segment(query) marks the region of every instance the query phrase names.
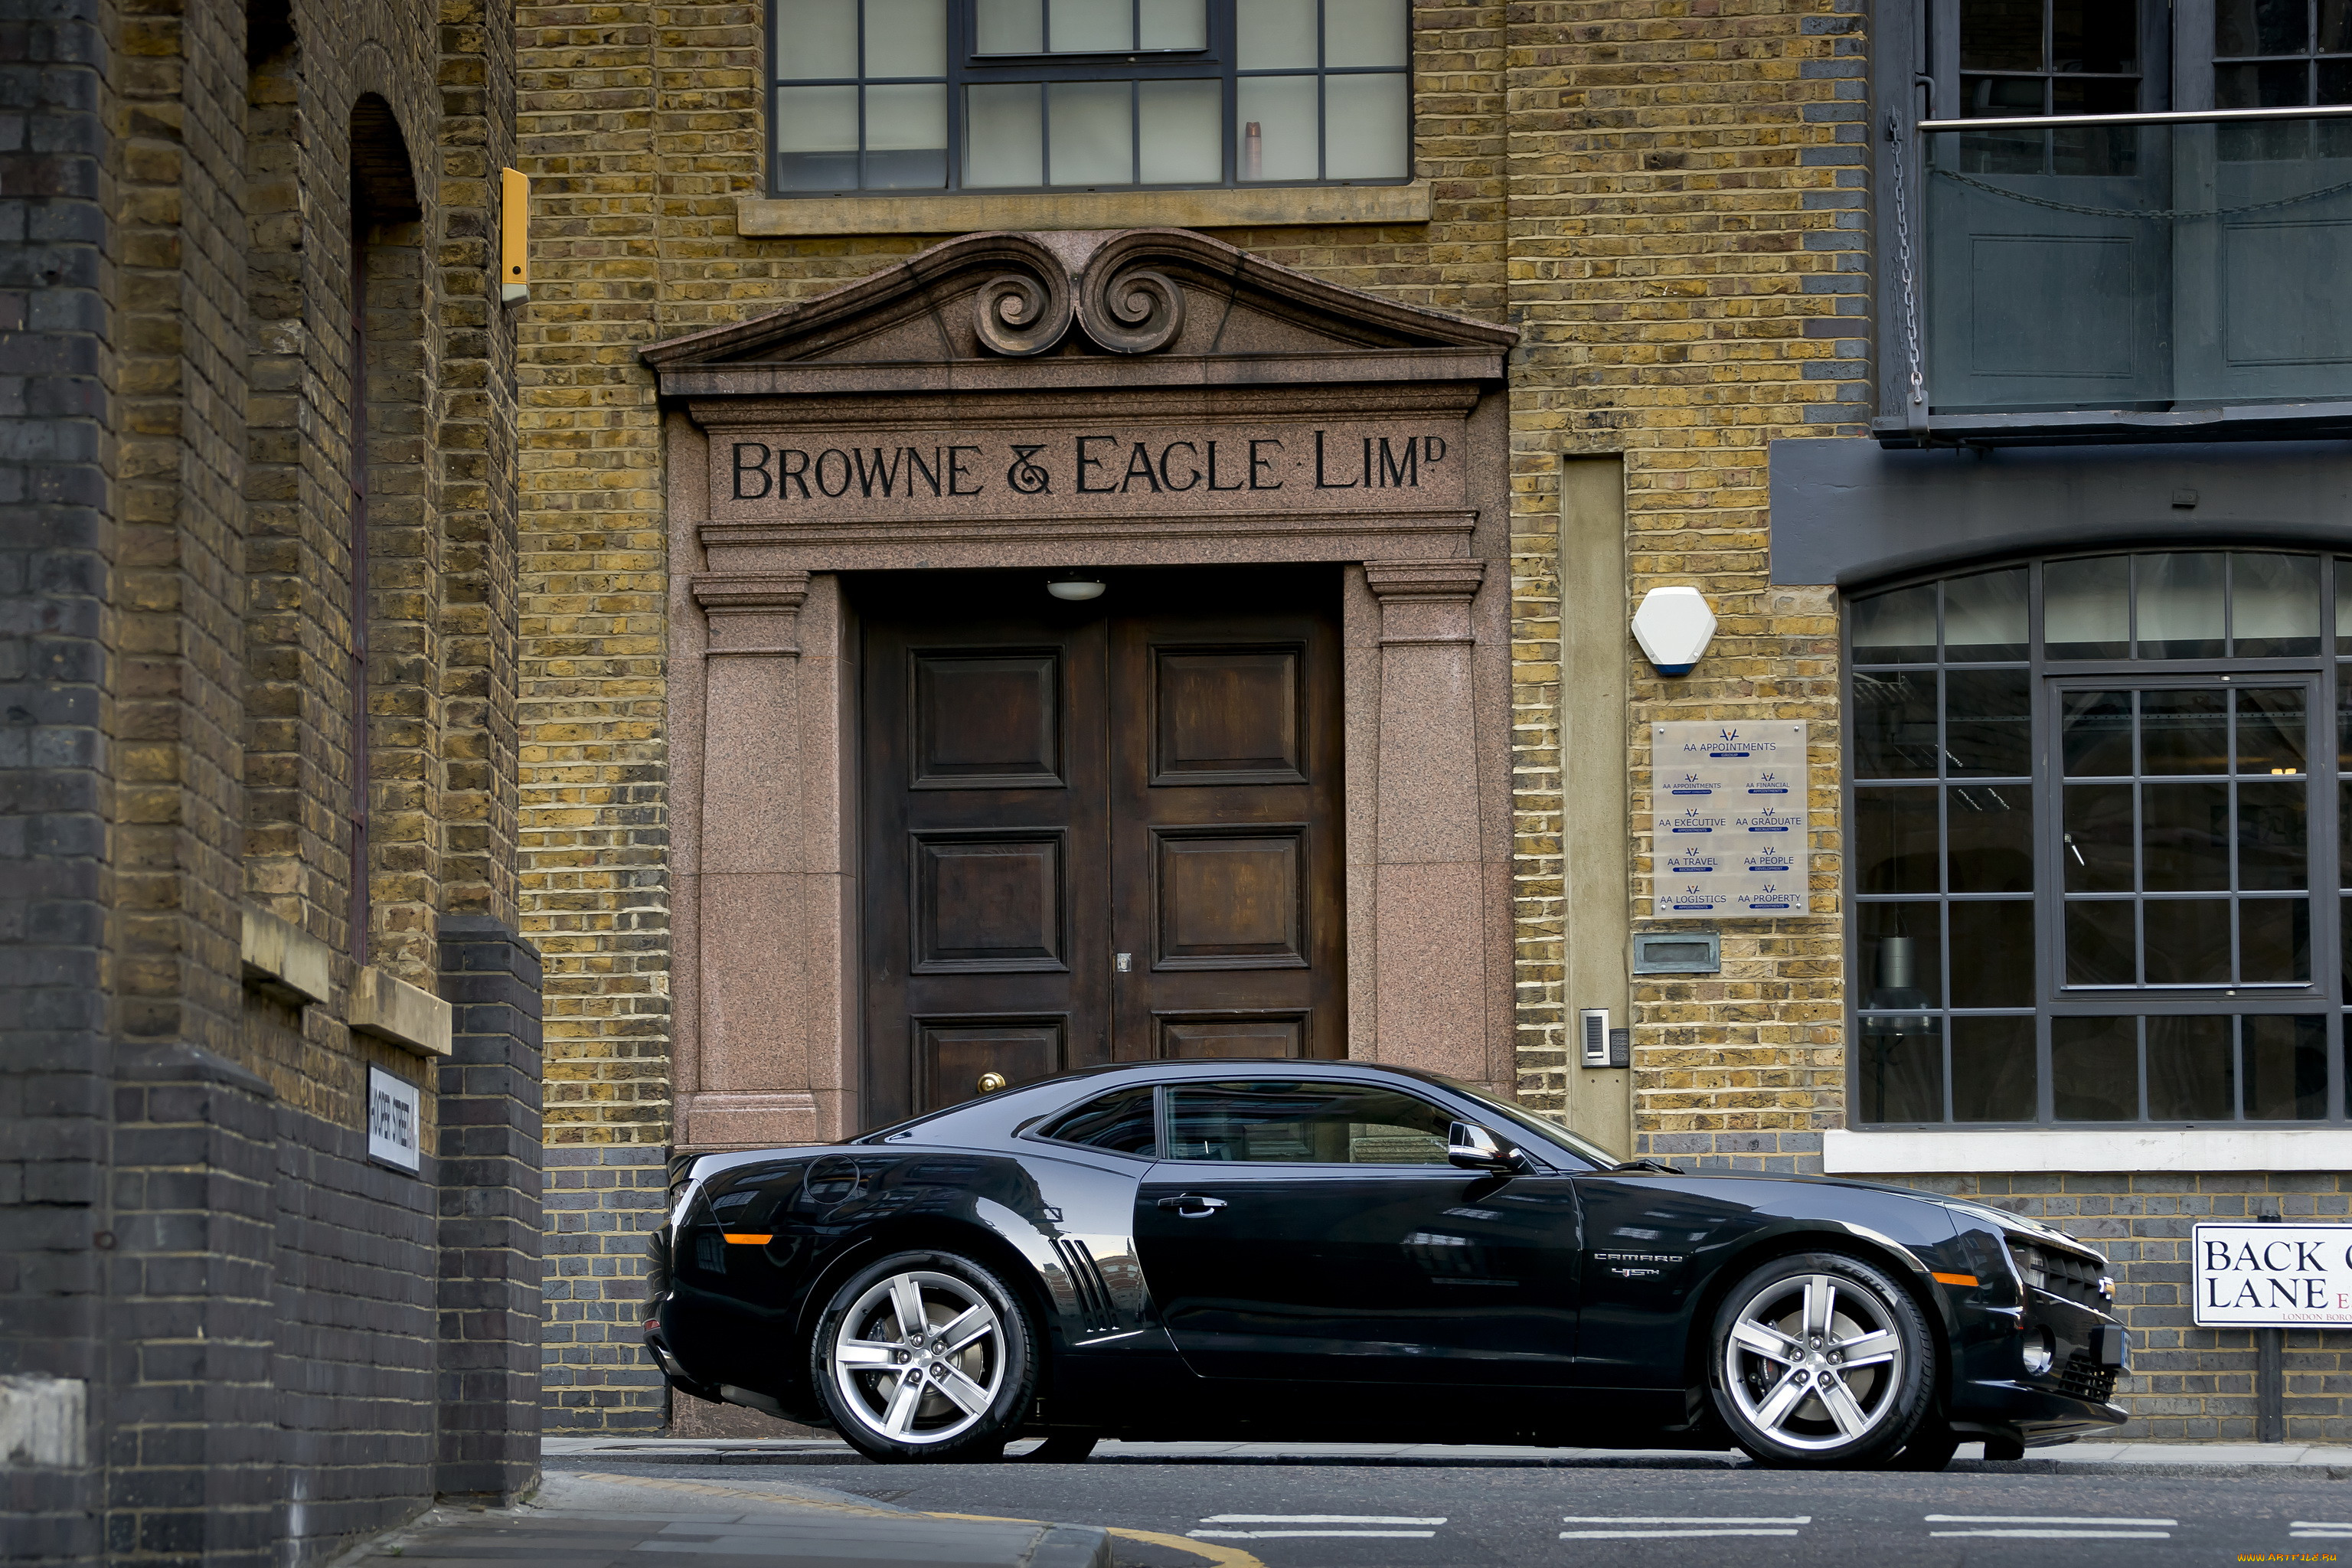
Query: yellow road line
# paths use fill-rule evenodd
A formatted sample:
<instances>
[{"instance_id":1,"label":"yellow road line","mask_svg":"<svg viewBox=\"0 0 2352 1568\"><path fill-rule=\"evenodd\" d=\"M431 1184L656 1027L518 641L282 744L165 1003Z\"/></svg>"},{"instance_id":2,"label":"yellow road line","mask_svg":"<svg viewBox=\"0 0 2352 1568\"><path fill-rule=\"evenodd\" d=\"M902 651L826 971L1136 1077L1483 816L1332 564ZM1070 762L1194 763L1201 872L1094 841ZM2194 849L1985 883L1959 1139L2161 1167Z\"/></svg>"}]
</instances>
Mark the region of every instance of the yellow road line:
<instances>
[{"instance_id":1,"label":"yellow road line","mask_svg":"<svg viewBox=\"0 0 2352 1568\"><path fill-rule=\"evenodd\" d=\"M1249 1553L1231 1547L1172 1534L1119 1527L1103 1527L1112 1535L1173 1549L1207 1559L1216 1568L1265 1568L1260 1560ZM956 1513L929 1513L928 1517L992 1522L1046 1523L1050 1521L1004 1519L999 1516L983 1516Z\"/></svg>"}]
</instances>

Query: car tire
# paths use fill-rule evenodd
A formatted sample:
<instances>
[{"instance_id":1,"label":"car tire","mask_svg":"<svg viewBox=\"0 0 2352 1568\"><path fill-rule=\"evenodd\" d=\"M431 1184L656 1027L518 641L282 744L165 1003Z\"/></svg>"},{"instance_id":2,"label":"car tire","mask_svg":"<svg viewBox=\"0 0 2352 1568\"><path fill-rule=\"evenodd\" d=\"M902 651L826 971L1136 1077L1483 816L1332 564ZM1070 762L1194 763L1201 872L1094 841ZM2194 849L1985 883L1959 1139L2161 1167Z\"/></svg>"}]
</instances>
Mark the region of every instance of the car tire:
<instances>
[{"instance_id":1,"label":"car tire","mask_svg":"<svg viewBox=\"0 0 2352 1568\"><path fill-rule=\"evenodd\" d=\"M1762 1465L1802 1468L1881 1468L1890 1464L1932 1416L1937 1373L1935 1338L1911 1294L1874 1265L1842 1253L1813 1252L1775 1258L1751 1271L1732 1288L1715 1316L1709 1348L1710 1390L1717 1411L1739 1447Z\"/></svg>"},{"instance_id":2,"label":"car tire","mask_svg":"<svg viewBox=\"0 0 2352 1568\"><path fill-rule=\"evenodd\" d=\"M1081 1463L1087 1460L1101 1438L1098 1433L1062 1431L1050 1434L1034 1449L1020 1457L1021 1462L1053 1463Z\"/></svg>"},{"instance_id":3,"label":"car tire","mask_svg":"<svg viewBox=\"0 0 2352 1568\"><path fill-rule=\"evenodd\" d=\"M877 1462L983 1462L996 1460L1031 1407L1036 1379L1036 1337L1028 1315L1006 1284L989 1267L950 1251L895 1253L861 1269L834 1290L818 1320L811 1348L812 1380L842 1438Z\"/></svg>"}]
</instances>

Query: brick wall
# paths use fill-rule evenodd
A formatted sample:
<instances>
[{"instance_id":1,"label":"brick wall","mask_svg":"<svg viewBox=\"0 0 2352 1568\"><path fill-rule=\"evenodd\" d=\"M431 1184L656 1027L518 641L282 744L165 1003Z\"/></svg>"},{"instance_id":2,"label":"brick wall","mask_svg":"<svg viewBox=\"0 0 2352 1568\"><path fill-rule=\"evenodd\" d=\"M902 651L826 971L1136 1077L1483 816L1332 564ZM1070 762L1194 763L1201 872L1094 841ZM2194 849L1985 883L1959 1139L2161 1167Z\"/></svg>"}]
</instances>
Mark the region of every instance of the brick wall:
<instances>
[{"instance_id":1,"label":"brick wall","mask_svg":"<svg viewBox=\"0 0 2352 1568\"><path fill-rule=\"evenodd\" d=\"M107 1138L112 1059L106 833L112 814L115 659L109 575L117 539L109 505L110 377L104 64L110 10L98 0L0 0L0 511L8 521L0 531L0 986L10 1013L0 1037L0 1375L40 1376L91 1388L100 1378L98 1280L104 1195L99 1163ZM86 1449L78 1464L15 1469L10 1478L10 1528L0 1531L0 1562L30 1564L85 1561L98 1544L99 1479Z\"/></svg>"},{"instance_id":2,"label":"brick wall","mask_svg":"<svg viewBox=\"0 0 2352 1568\"><path fill-rule=\"evenodd\" d=\"M497 4L219 5L0 0L0 1372L69 1379L85 1395L84 1464L11 1475L0 1560L241 1563L301 1568L451 1489L511 1494L536 1475L536 968L513 932L512 319L490 301L496 166L511 156L511 37ZM388 752L428 820L392 844L428 843L433 858L384 859L407 976L467 1002L457 1056L426 1101L431 1143L421 1178L367 1163L360 1104L371 1063L436 1087L416 1058L349 1030L350 615L348 474L352 396L348 146L353 101L379 93L415 160L422 199L403 300L419 351L373 367L389 403L413 408L400 474L421 484L391 543L413 542L386 661ZM238 937L247 904L281 915L337 951L328 999L300 1009L246 987ZM445 934L465 953L505 953L495 999L470 959L445 979Z\"/></svg>"},{"instance_id":3,"label":"brick wall","mask_svg":"<svg viewBox=\"0 0 2352 1568\"><path fill-rule=\"evenodd\" d=\"M666 1203L666 1163L662 1148L638 1144L572 1144L547 1148L544 1349L541 1370L546 1426L555 1431L646 1431L661 1427L667 1420L667 1392L661 1377L644 1352L642 1330L647 1235L660 1224Z\"/></svg>"}]
</instances>

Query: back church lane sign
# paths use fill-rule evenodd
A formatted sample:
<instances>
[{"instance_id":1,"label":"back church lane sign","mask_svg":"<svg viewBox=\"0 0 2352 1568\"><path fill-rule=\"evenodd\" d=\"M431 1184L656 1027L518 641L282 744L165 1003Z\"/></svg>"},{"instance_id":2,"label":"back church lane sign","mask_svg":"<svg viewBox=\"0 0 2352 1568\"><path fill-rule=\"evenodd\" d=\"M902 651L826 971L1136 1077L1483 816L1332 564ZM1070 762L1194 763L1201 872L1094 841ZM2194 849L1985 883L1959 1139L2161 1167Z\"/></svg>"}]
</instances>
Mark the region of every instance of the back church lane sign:
<instances>
[{"instance_id":1,"label":"back church lane sign","mask_svg":"<svg viewBox=\"0 0 2352 1568\"><path fill-rule=\"evenodd\" d=\"M2316 1225L2202 1223L2192 1226L2192 1281L2195 1322L2200 1326L2352 1326L2352 1224Z\"/></svg>"},{"instance_id":2,"label":"back church lane sign","mask_svg":"<svg viewBox=\"0 0 2352 1568\"><path fill-rule=\"evenodd\" d=\"M713 513L716 521L775 521L1103 512L1143 515L1243 510L1427 510L1462 508L1465 499L1461 425L1396 421L1137 427L1108 420L1097 425L1003 432L979 427L943 431L728 430L711 442Z\"/></svg>"}]
</instances>

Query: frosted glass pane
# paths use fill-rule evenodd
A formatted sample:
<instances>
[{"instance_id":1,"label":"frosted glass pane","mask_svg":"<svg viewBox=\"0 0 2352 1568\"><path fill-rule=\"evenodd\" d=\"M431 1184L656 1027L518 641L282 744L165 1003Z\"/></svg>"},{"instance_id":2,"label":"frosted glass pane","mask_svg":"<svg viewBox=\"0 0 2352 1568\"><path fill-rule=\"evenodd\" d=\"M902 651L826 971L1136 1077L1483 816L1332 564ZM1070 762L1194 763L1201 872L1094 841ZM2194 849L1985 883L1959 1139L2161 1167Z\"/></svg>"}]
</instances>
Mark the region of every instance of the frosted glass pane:
<instances>
[{"instance_id":1,"label":"frosted glass pane","mask_svg":"<svg viewBox=\"0 0 2352 1568\"><path fill-rule=\"evenodd\" d=\"M946 74L946 0L866 0L865 72L868 78L911 77L940 77Z\"/></svg>"},{"instance_id":2,"label":"frosted glass pane","mask_svg":"<svg viewBox=\"0 0 2352 1568\"><path fill-rule=\"evenodd\" d=\"M977 0L977 51L982 54L1022 54L1044 51L1043 0Z\"/></svg>"},{"instance_id":3,"label":"frosted glass pane","mask_svg":"<svg viewBox=\"0 0 2352 1568\"><path fill-rule=\"evenodd\" d=\"M1238 169L1240 180L1311 180L1318 177L1317 76L1241 78L1237 84Z\"/></svg>"},{"instance_id":4,"label":"frosted glass pane","mask_svg":"<svg viewBox=\"0 0 2352 1568\"><path fill-rule=\"evenodd\" d=\"M784 88L775 93L776 143L780 152L856 152L858 145L857 89L855 86Z\"/></svg>"},{"instance_id":5,"label":"frosted glass pane","mask_svg":"<svg viewBox=\"0 0 2352 1568\"><path fill-rule=\"evenodd\" d=\"M1236 5L1238 66L1244 70L1289 67L1315 67L1318 63L1315 0L1244 0Z\"/></svg>"},{"instance_id":6,"label":"frosted glass pane","mask_svg":"<svg viewBox=\"0 0 2352 1568\"><path fill-rule=\"evenodd\" d=\"M944 84L874 86L866 89L866 147L868 152L919 149L945 151L946 143L946 89Z\"/></svg>"},{"instance_id":7,"label":"frosted glass pane","mask_svg":"<svg viewBox=\"0 0 2352 1568\"><path fill-rule=\"evenodd\" d=\"M857 0L777 0L777 69L780 79L857 77Z\"/></svg>"},{"instance_id":8,"label":"frosted glass pane","mask_svg":"<svg viewBox=\"0 0 2352 1568\"><path fill-rule=\"evenodd\" d=\"M1143 81L1138 84L1141 164L1140 180L1146 184L1196 184L1223 182L1222 82L1212 80Z\"/></svg>"},{"instance_id":9,"label":"frosted glass pane","mask_svg":"<svg viewBox=\"0 0 2352 1568\"><path fill-rule=\"evenodd\" d=\"M858 189L857 123L859 89L856 86L780 88L774 93L775 156L773 176L775 189L790 191L835 191Z\"/></svg>"},{"instance_id":10,"label":"frosted glass pane","mask_svg":"<svg viewBox=\"0 0 2352 1568\"><path fill-rule=\"evenodd\" d=\"M1133 16L1129 0L1050 0L1048 47L1055 52L1124 51L1134 48Z\"/></svg>"},{"instance_id":11,"label":"frosted glass pane","mask_svg":"<svg viewBox=\"0 0 2352 1568\"><path fill-rule=\"evenodd\" d=\"M967 89L968 113L965 184L975 187L1017 187L1043 185L1042 100L1039 88L1034 84L972 86Z\"/></svg>"},{"instance_id":12,"label":"frosted glass pane","mask_svg":"<svg viewBox=\"0 0 2352 1568\"><path fill-rule=\"evenodd\" d=\"M1130 184L1134 182L1132 103L1129 82L1059 82L1048 86L1049 182L1055 185Z\"/></svg>"},{"instance_id":13,"label":"frosted glass pane","mask_svg":"<svg viewBox=\"0 0 2352 1568\"><path fill-rule=\"evenodd\" d=\"M1407 65L1407 0L1324 0L1326 67L1391 67L1402 68Z\"/></svg>"},{"instance_id":14,"label":"frosted glass pane","mask_svg":"<svg viewBox=\"0 0 2352 1568\"><path fill-rule=\"evenodd\" d=\"M2318 650L2319 574L2315 557L2242 553L2231 557L2233 651L2239 657L2307 657Z\"/></svg>"},{"instance_id":15,"label":"frosted glass pane","mask_svg":"<svg viewBox=\"0 0 2352 1568\"><path fill-rule=\"evenodd\" d=\"M1402 74L1337 75L1325 78L1326 162L1324 177L1331 180L1395 178L1407 174L1408 77Z\"/></svg>"},{"instance_id":16,"label":"frosted glass pane","mask_svg":"<svg viewBox=\"0 0 2352 1568\"><path fill-rule=\"evenodd\" d=\"M1206 0L1140 0L1141 47L1145 49L1198 49L1206 47Z\"/></svg>"}]
</instances>

